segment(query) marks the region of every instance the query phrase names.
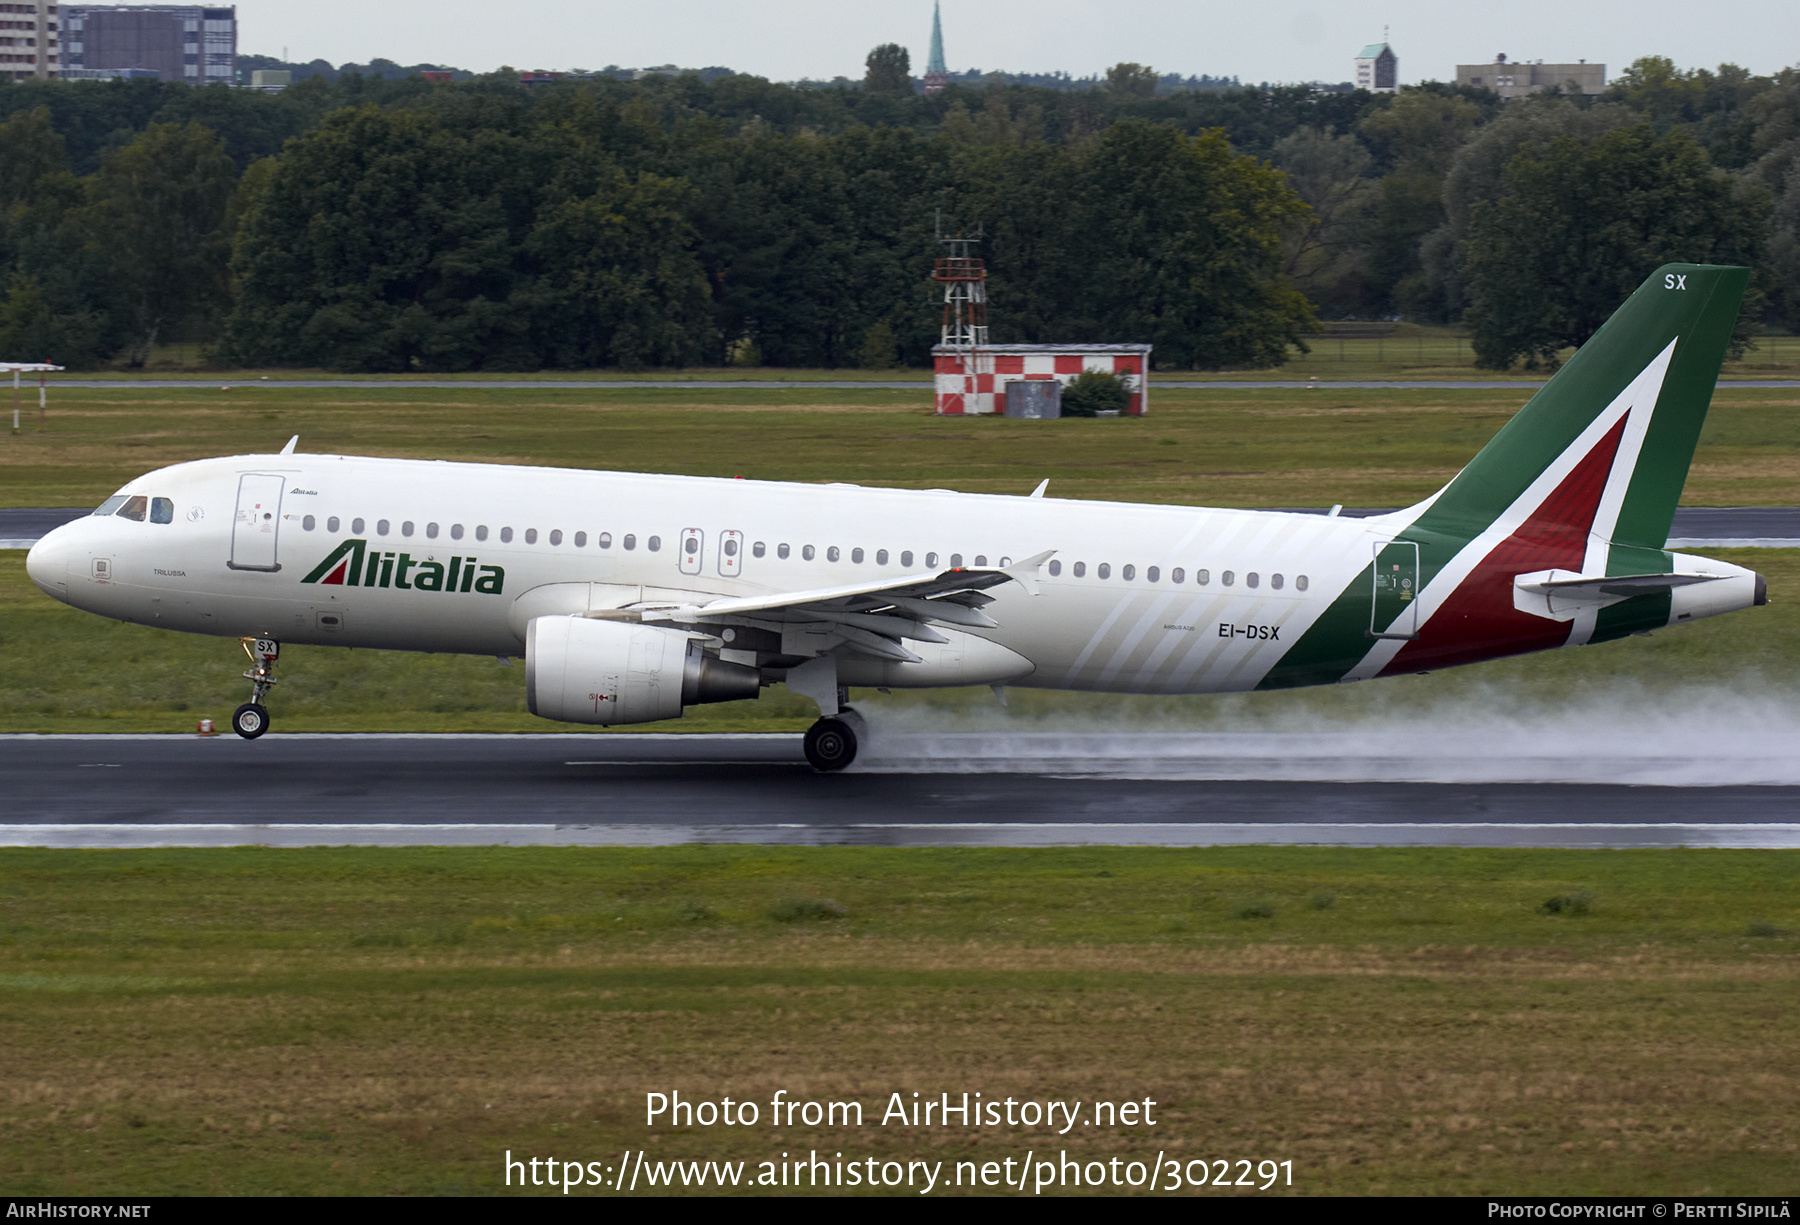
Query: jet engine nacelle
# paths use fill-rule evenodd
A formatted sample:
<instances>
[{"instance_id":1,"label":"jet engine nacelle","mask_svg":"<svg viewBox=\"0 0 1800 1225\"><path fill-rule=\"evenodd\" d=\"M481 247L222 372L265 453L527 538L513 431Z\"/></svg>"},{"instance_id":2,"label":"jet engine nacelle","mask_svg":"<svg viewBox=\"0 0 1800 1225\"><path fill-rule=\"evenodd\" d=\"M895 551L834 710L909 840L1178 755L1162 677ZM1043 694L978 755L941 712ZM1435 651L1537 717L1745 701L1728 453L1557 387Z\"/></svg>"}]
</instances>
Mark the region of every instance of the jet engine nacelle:
<instances>
[{"instance_id":1,"label":"jet engine nacelle","mask_svg":"<svg viewBox=\"0 0 1800 1225\"><path fill-rule=\"evenodd\" d=\"M757 669L707 656L700 641L676 629L570 616L547 616L531 619L526 632L527 707L534 715L560 721L606 725L637 723L679 717L685 705L758 697L760 681Z\"/></svg>"}]
</instances>

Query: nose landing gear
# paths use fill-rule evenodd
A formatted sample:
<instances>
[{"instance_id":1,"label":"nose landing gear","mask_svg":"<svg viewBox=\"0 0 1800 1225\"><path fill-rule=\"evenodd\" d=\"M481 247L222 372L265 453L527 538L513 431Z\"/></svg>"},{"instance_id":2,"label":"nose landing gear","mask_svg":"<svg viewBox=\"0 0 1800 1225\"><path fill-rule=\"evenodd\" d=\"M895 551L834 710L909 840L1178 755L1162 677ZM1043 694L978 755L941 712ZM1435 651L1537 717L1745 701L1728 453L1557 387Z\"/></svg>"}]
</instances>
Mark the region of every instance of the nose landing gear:
<instances>
[{"instance_id":1,"label":"nose landing gear","mask_svg":"<svg viewBox=\"0 0 1800 1225\"><path fill-rule=\"evenodd\" d=\"M278 657L279 645L275 640L259 638L253 639L246 638L239 641L252 662L252 668L241 675L251 681L253 687L251 700L237 708L232 717L232 726L239 736L246 739L256 739L268 729L270 719L264 700L277 681L273 674L274 663Z\"/></svg>"},{"instance_id":2,"label":"nose landing gear","mask_svg":"<svg viewBox=\"0 0 1800 1225\"><path fill-rule=\"evenodd\" d=\"M847 705L847 689L840 687L837 715L819 718L806 732L803 743L804 753L814 768L822 772L840 771L849 766L856 757L860 739L866 736L866 726L860 714Z\"/></svg>"}]
</instances>

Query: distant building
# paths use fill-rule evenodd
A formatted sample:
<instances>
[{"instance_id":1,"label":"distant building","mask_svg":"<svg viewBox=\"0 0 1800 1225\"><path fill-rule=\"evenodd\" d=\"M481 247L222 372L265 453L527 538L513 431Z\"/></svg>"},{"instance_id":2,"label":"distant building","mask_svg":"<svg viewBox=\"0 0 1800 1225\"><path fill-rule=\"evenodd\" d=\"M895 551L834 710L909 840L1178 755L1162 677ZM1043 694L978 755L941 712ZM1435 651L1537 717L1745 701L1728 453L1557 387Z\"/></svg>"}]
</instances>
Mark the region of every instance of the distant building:
<instances>
[{"instance_id":1,"label":"distant building","mask_svg":"<svg viewBox=\"0 0 1800 1225\"><path fill-rule=\"evenodd\" d=\"M944 89L948 81L948 73L944 54L939 5L934 1L934 14L928 62L923 80L924 94L935 95Z\"/></svg>"},{"instance_id":2,"label":"distant building","mask_svg":"<svg viewBox=\"0 0 1800 1225\"><path fill-rule=\"evenodd\" d=\"M292 70L280 70L258 69L250 72L250 88L266 93L279 93L292 84Z\"/></svg>"},{"instance_id":3,"label":"distant building","mask_svg":"<svg viewBox=\"0 0 1800 1225\"><path fill-rule=\"evenodd\" d=\"M153 72L162 79L199 84L236 83L237 26L234 6L221 8L177 5L130 6L63 5L64 64L72 78L119 74L110 70L136 69L132 76Z\"/></svg>"},{"instance_id":4,"label":"distant building","mask_svg":"<svg viewBox=\"0 0 1800 1225\"><path fill-rule=\"evenodd\" d=\"M1506 101L1555 88L1561 88L1585 95L1598 95L1606 89L1605 65L1583 61L1573 64L1517 63L1508 61L1506 55L1500 53L1492 64L1457 65L1456 80L1458 85L1492 90Z\"/></svg>"},{"instance_id":5,"label":"distant building","mask_svg":"<svg viewBox=\"0 0 1800 1225\"><path fill-rule=\"evenodd\" d=\"M1397 93L1397 56L1387 42L1365 46L1354 61L1354 83L1356 88L1381 93Z\"/></svg>"},{"instance_id":6,"label":"distant building","mask_svg":"<svg viewBox=\"0 0 1800 1225\"><path fill-rule=\"evenodd\" d=\"M0 3L0 79L16 80L54 78L59 75L59 20L58 5L47 0L29 0L23 3Z\"/></svg>"}]
</instances>

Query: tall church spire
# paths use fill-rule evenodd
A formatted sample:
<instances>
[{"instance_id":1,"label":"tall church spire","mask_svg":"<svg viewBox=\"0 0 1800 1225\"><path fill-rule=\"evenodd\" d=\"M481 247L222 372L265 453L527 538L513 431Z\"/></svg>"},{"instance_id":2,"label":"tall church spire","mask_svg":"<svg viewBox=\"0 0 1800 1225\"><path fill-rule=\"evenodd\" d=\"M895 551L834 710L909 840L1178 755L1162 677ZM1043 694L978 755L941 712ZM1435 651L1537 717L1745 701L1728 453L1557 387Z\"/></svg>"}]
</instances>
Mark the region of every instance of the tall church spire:
<instances>
[{"instance_id":1,"label":"tall church spire","mask_svg":"<svg viewBox=\"0 0 1800 1225\"><path fill-rule=\"evenodd\" d=\"M947 83L948 74L944 55L940 13L938 3L934 0L934 13L929 56L924 79L924 92L928 95L933 95L941 91Z\"/></svg>"}]
</instances>

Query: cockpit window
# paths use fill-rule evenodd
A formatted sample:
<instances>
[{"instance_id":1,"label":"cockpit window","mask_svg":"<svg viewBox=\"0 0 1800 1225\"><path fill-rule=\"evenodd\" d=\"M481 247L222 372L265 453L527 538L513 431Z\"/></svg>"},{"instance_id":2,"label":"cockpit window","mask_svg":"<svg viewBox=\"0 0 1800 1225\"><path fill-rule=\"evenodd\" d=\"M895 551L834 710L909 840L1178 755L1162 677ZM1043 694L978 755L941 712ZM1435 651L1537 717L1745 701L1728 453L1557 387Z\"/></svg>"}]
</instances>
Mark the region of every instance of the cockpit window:
<instances>
[{"instance_id":1,"label":"cockpit window","mask_svg":"<svg viewBox=\"0 0 1800 1225\"><path fill-rule=\"evenodd\" d=\"M151 502L150 522L157 524L165 524L172 523L174 515L174 506L171 499L162 497L154 497Z\"/></svg>"},{"instance_id":2,"label":"cockpit window","mask_svg":"<svg viewBox=\"0 0 1800 1225\"><path fill-rule=\"evenodd\" d=\"M145 519L148 501L147 497L141 495L128 498L123 505L115 512L117 516L141 522Z\"/></svg>"},{"instance_id":3,"label":"cockpit window","mask_svg":"<svg viewBox=\"0 0 1800 1225\"><path fill-rule=\"evenodd\" d=\"M126 495L118 494L108 498L92 512L94 516L109 516L114 514L127 499Z\"/></svg>"}]
</instances>

